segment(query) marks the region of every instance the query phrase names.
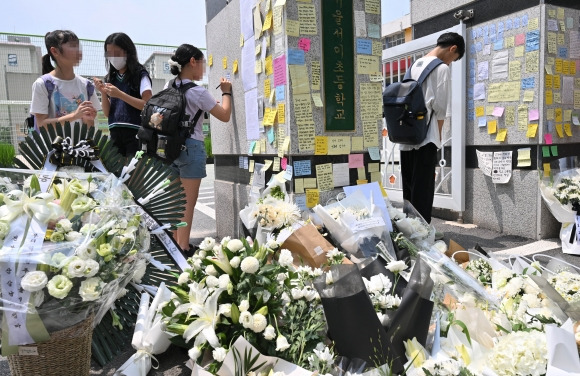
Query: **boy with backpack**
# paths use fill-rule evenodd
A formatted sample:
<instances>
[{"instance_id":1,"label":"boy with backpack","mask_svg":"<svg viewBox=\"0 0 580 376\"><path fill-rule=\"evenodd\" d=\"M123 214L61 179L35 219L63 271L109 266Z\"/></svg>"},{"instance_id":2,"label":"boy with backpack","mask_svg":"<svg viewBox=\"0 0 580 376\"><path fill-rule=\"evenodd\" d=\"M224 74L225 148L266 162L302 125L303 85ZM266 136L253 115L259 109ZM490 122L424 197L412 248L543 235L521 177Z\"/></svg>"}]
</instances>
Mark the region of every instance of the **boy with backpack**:
<instances>
[{"instance_id":1,"label":"boy with backpack","mask_svg":"<svg viewBox=\"0 0 580 376\"><path fill-rule=\"evenodd\" d=\"M412 78L417 80L432 61L439 58L444 64L439 64L427 77L421 86L426 107L428 111L427 117L429 121L426 136L422 141L415 144L399 144L402 183L403 187L403 198L409 201L429 224L430 223L435 187L435 170L437 163L437 150L441 148L441 132L445 118L450 116L450 72L449 65L463 57L465 50L465 43L463 37L457 33L449 32L439 36L436 47L426 55L416 61L410 69Z\"/></svg>"}]
</instances>

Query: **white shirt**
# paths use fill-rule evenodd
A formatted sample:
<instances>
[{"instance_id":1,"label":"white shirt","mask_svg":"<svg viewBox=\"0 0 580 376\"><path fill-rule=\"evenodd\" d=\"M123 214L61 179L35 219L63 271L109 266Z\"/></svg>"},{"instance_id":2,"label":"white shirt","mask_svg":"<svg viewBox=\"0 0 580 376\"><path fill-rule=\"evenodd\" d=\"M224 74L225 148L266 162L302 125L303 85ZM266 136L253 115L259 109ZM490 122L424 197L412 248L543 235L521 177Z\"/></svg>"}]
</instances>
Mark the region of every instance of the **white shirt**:
<instances>
[{"instance_id":1,"label":"white shirt","mask_svg":"<svg viewBox=\"0 0 580 376\"><path fill-rule=\"evenodd\" d=\"M71 80L63 80L53 76L54 88L52 95L49 101L48 92L45 83L41 77L36 80L32 86L32 101L30 111L31 114L47 114L49 119L57 118L76 111L78 105L88 99L87 86L87 79L83 77L77 76ZM101 109L101 104L98 99L95 88L90 100L97 111ZM81 123L82 119L76 119L75 123Z\"/></svg>"},{"instance_id":2,"label":"white shirt","mask_svg":"<svg viewBox=\"0 0 580 376\"><path fill-rule=\"evenodd\" d=\"M422 84L422 88L427 109L428 109L430 118L430 123L426 138L421 144L415 145L407 145L399 144L399 150L407 151L419 148L429 143L434 143L438 149L441 148L441 139L438 124L438 120L443 120L451 114L450 102L450 73L449 66L443 63L436 67ZM425 68L436 57L432 56L426 56L417 60L411 69L411 77L416 80L418 79Z\"/></svg>"}]
</instances>

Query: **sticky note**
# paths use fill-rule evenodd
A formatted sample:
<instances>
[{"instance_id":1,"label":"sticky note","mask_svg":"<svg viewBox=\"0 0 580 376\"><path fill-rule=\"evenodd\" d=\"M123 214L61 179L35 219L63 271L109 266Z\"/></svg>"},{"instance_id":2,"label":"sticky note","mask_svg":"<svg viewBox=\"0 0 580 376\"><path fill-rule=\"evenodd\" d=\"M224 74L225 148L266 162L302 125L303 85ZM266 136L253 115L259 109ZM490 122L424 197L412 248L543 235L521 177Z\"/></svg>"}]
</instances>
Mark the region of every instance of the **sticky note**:
<instances>
[{"instance_id":1,"label":"sticky note","mask_svg":"<svg viewBox=\"0 0 580 376\"><path fill-rule=\"evenodd\" d=\"M531 155L530 157L531 148L521 148L523 149L518 149L517 166L518 167L527 167L531 166Z\"/></svg>"},{"instance_id":2,"label":"sticky note","mask_svg":"<svg viewBox=\"0 0 580 376\"><path fill-rule=\"evenodd\" d=\"M488 134L493 134L497 132L497 120L492 120L487 123L488 127Z\"/></svg>"},{"instance_id":3,"label":"sticky note","mask_svg":"<svg viewBox=\"0 0 580 376\"><path fill-rule=\"evenodd\" d=\"M483 106L479 106L477 107L476 108L476 117L479 117L484 116L485 113L484 112L485 110Z\"/></svg>"},{"instance_id":4,"label":"sticky note","mask_svg":"<svg viewBox=\"0 0 580 376\"><path fill-rule=\"evenodd\" d=\"M551 172L550 163L543 163L544 173L544 177L550 177Z\"/></svg>"},{"instance_id":5,"label":"sticky note","mask_svg":"<svg viewBox=\"0 0 580 376\"><path fill-rule=\"evenodd\" d=\"M328 154L328 140L327 136L315 136L315 155L324 155Z\"/></svg>"},{"instance_id":6,"label":"sticky note","mask_svg":"<svg viewBox=\"0 0 580 376\"><path fill-rule=\"evenodd\" d=\"M366 172L364 167L358 167L357 170L358 180L365 180L366 178Z\"/></svg>"},{"instance_id":7,"label":"sticky note","mask_svg":"<svg viewBox=\"0 0 580 376\"><path fill-rule=\"evenodd\" d=\"M357 168L364 167L364 154L349 154L348 158L349 168Z\"/></svg>"},{"instance_id":8,"label":"sticky note","mask_svg":"<svg viewBox=\"0 0 580 376\"><path fill-rule=\"evenodd\" d=\"M317 189L306 189L306 205L308 208L312 208L316 206L319 202L319 190Z\"/></svg>"},{"instance_id":9,"label":"sticky note","mask_svg":"<svg viewBox=\"0 0 580 376\"><path fill-rule=\"evenodd\" d=\"M235 75L238 71L238 60L236 59L235 61L234 59L233 66L232 70Z\"/></svg>"},{"instance_id":10,"label":"sticky note","mask_svg":"<svg viewBox=\"0 0 580 376\"><path fill-rule=\"evenodd\" d=\"M564 126L564 130L565 134L569 137L572 137L572 132L570 123L565 123Z\"/></svg>"},{"instance_id":11,"label":"sticky note","mask_svg":"<svg viewBox=\"0 0 580 376\"><path fill-rule=\"evenodd\" d=\"M542 156L545 158L550 157L550 146L542 146Z\"/></svg>"},{"instance_id":12,"label":"sticky note","mask_svg":"<svg viewBox=\"0 0 580 376\"><path fill-rule=\"evenodd\" d=\"M300 178L301 179L295 179L294 182L294 193L301 194L305 192L304 189L304 179Z\"/></svg>"},{"instance_id":13,"label":"sticky note","mask_svg":"<svg viewBox=\"0 0 580 376\"><path fill-rule=\"evenodd\" d=\"M557 145L554 145L550 146L550 148L552 156L557 157L558 155L558 147Z\"/></svg>"},{"instance_id":14,"label":"sticky note","mask_svg":"<svg viewBox=\"0 0 580 376\"><path fill-rule=\"evenodd\" d=\"M502 129L497 130L496 141L503 142L504 142L507 135L507 128L502 128Z\"/></svg>"},{"instance_id":15,"label":"sticky note","mask_svg":"<svg viewBox=\"0 0 580 376\"><path fill-rule=\"evenodd\" d=\"M380 158L380 152L378 147L369 147L368 149L369 155L372 160L379 160Z\"/></svg>"},{"instance_id":16,"label":"sticky note","mask_svg":"<svg viewBox=\"0 0 580 376\"><path fill-rule=\"evenodd\" d=\"M228 63L227 65L228 59L229 58L225 57L222 59L223 69L227 69Z\"/></svg>"},{"instance_id":17,"label":"sticky note","mask_svg":"<svg viewBox=\"0 0 580 376\"><path fill-rule=\"evenodd\" d=\"M501 117L503 115L504 111L504 107L495 107L493 112L492 115L497 117Z\"/></svg>"},{"instance_id":18,"label":"sticky note","mask_svg":"<svg viewBox=\"0 0 580 376\"><path fill-rule=\"evenodd\" d=\"M254 160L250 160L249 163L249 172L252 173L254 172L255 162Z\"/></svg>"},{"instance_id":19,"label":"sticky note","mask_svg":"<svg viewBox=\"0 0 580 376\"><path fill-rule=\"evenodd\" d=\"M556 126L556 131L558 135L559 138L563 138L564 137L563 128L561 123L557 123Z\"/></svg>"},{"instance_id":20,"label":"sticky note","mask_svg":"<svg viewBox=\"0 0 580 376\"><path fill-rule=\"evenodd\" d=\"M550 143L551 145L553 141L552 139L552 135L549 133L545 133L547 134L544 134L545 143L549 145Z\"/></svg>"},{"instance_id":21,"label":"sticky note","mask_svg":"<svg viewBox=\"0 0 580 376\"><path fill-rule=\"evenodd\" d=\"M530 138L534 138L536 135L538 124L536 123L531 123L533 124L528 124L526 135L526 137Z\"/></svg>"},{"instance_id":22,"label":"sticky note","mask_svg":"<svg viewBox=\"0 0 580 376\"><path fill-rule=\"evenodd\" d=\"M528 114L529 121L532 121L539 120L539 113L537 109L532 109L530 110L529 111L529 116Z\"/></svg>"}]
</instances>

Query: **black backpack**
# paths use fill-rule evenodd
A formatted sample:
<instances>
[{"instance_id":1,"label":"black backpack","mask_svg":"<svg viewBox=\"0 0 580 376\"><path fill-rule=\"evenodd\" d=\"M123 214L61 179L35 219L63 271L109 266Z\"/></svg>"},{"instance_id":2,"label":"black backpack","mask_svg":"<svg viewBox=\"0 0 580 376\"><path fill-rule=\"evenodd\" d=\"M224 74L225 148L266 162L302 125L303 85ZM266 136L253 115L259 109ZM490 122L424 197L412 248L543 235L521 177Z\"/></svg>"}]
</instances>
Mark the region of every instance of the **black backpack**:
<instances>
[{"instance_id":1,"label":"black backpack","mask_svg":"<svg viewBox=\"0 0 580 376\"><path fill-rule=\"evenodd\" d=\"M141 113L141 126L138 132L138 137L142 146L142 150L146 150L147 154L162 160L168 164L172 163L180 154L182 150L185 150L185 141L193 133L195 125L203 112L200 108L191 122L189 116L185 111L186 103L185 92L191 88L197 86L194 82L189 82L177 87L175 80L171 80L167 88L152 96L145 105Z\"/></svg>"},{"instance_id":2,"label":"black backpack","mask_svg":"<svg viewBox=\"0 0 580 376\"><path fill-rule=\"evenodd\" d=\"M402 82L393 83L386 87L383 93L383 113L386 121L389 138L391 142L402 144L416 145L421 143L426 138L430 123L431 117L427 118L428 110L425 103L422 87L422 84L430 73L439 65L443 63L441 59L436 58L425 67L418 80L416 81L411 78L411 69L409 68L406 73Z\"/></svg>"}]
</instances>

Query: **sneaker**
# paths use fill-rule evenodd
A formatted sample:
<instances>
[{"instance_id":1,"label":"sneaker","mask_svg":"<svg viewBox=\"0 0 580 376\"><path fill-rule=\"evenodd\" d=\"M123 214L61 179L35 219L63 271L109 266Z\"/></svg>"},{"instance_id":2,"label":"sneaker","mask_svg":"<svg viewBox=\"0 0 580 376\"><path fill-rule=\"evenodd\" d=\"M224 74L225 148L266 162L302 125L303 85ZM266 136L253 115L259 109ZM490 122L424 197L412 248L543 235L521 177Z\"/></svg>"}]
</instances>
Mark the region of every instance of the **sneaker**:
<instances>
[{"instance_id":1,"label":"sneaker","mask_svg":"<svg viewBox=\"0 0 580 376\"><path fill-rule=\"evenodd\" d=\"M187 250L182 250L183 255L187 258L189 258L193 256L199 248L191 244L189 244L189 249Z\"/></svg>"},{"instance_id":2,"label":"sneaker","mask_svg":"<svg viewBox=\"0 0 580 376\"><path fill-rule=\"evenodd\" d=\"M443 240L444 238L444 234L441 232L436 231L435 234L435 240Z\"/></svg>"}]
</instances>

